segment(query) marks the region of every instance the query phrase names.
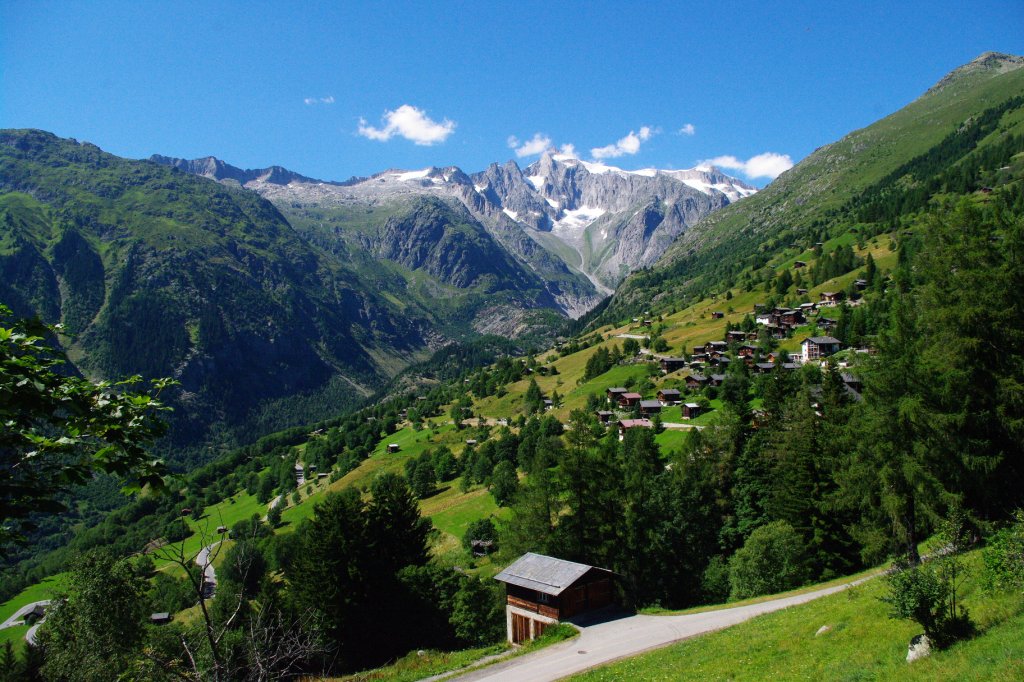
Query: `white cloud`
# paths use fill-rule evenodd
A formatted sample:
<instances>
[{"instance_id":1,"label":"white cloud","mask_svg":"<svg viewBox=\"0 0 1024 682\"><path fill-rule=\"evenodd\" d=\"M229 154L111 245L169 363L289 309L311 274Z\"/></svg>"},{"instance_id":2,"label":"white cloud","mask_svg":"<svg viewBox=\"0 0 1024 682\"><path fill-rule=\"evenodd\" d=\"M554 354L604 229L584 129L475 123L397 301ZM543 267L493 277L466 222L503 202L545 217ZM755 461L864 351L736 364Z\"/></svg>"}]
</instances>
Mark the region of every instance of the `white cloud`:
<instances>
[{"instance_id":1,"label":"white cloud","mask_svg":"<svg viewBox=\"0 0 1024 682\"><path fill-rule=\"evenodd\" d=\"M686 135L691 136L695 134L695 126L691 123L686 123L678 132L682 135Z\"/></svg>"},{"instance_id":2,"label":"white cloud","mask_svg":"<svg viewBox=\"0 0 1024 682\"><path fill-rule=\"evenodd\" d=\"M721 156L702 162L701 165L712 165L723 169L740 171L749 178L759 178L763 177L774 179L794 165L790 155L767 152L755 156L745 161L741 160L734 156L729 155Z\"/></svg>"},{"instance_id":3,"label":"white cloud","mask_svg":"<svg viewBox=\"0 0 1024 682\"><path fill-rule=\"evenodd\" d=\"M507 141L510 148L514 149L517 157L522 157L540 154L552 147L552 141L550 137L541 133L535 133L531 139L521 143L519 139L515 136L510 136Z\"/></svg>"},{"instance_id":4,"label":"white cloud","mask_svg":"<svg viewBox=\"0 0 1024 682\"><path fill-rule=\"evenodd\" d=\"M575 147L573 144L568 143L563 145L558 149L561 155L573 158L577 158Z\"/></svg>"},{"instance_id":5,"label":"white cloud","mask_svg":"<svg viewBox=\"0 0 1024 682\"><path fill-rule=\"evenodd\" d=\"M319 98L313 97L308 97L303 100L306 105L328 104L332 104L335 102L335 98L332 96L327 96Z\"/></svg>"},{"instance_id":6,"label":"white cloud","mask_svg":"<svg viewBox=\"0 0 1024 682\"><path fill-rule=\"evenodd\" d=\"M650 126L642 126L637 134L637 132L632 131L624 137L620 139L614 144L591 149L591 154L595 159L616 158L625 155L633 155L638 152L642 142L649 140L655 132Z\"/></svg>"},{"instance_id":7,"label":"white cloud","mask_svg":"<svg viewBox=\"0 0 1024 682\"><path fill-rule=\"evenodd\" d=\"M417 145L428 146L443 142L454 132L457 124L447 118L439 123L429 118L424 111L406 103L394 110L386 110L382 118L385 124L381 129L368 125L367 121L361 118L359 122L358 134L372 140L387 141L396 135L411 141Z\"/></svg>"}]
</instances>

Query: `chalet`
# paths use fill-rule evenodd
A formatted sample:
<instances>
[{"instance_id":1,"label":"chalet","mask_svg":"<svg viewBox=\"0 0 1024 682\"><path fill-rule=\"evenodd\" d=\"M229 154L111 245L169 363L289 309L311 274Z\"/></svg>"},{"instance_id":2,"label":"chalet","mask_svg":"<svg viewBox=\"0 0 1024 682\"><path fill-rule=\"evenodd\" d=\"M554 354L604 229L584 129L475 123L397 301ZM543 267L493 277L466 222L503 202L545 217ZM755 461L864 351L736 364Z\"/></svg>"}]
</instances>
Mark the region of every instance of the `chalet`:
<instances>
[{"instance_id":1,"label":"chalet","mask_svg":"<svg viewBox=\"0 0 1024 682\"><path fill-rule=\"evenodd\" d=\"M714 319L720 319L724 318L724 313L720 311L715 311L710 315Z\"/></svg>"},{"instance_id":2,"label":"chalet","mask_svg":"<svg viewBox=\"0 0 1024 682\"><path fill-rule=\"evenodd\" d=\"M799 306L800 311L806 316L815 312L817 304L813 302L807 302L809 303L804 303Z\"/></svg>"},{"instance_id":3,"label":"chalet","mask_svg":"<svg viewBox=\"0 0 1024 682\"><path fill-rule=\"evenodd\" d=\"M396 443L391 443L387 445L387 453L396 453L400 451L400 446Z\"/></svg>"},{"instance_id":4,"label":"chalet","mask_svg":"<svg viewBox=\"0 0 1024 682\"><path fill-rule=\"evenodd\" d=\"M796 326L805 322L804 314L799 310L785 310L780 316L779 322L781 325L792 326Z\"/></svg>"},{"instance_id":5,"label":"chalet","mask_svg":"<svg viewBox=\"0 0 1024 682\"><path fill-rule=\"evenodd\" d=\"M734 341L741 342L746 340L746 333L742 331L738 330L734 330L727 332L725 341L729 342Z\"/></svg>"},{"instance_id":6,"label":"chalet","mask_svg":"<svg viewBox=\"0 0 1024 682\"><path fill-rule=\"evenodd\" d=\"M328 478L329 474L325 472L319 472L317 475L318 480Z\"/></svg>"},{"instance_id":7,"label":"chalet","mask_svg":"<svg viewBox=\"0 0 1024 682\"><path fill-rule=\"evenodd\" d=\"M842 292L822 292L820 295L820 301L819 305L834 307L839 303L843 295Z\"/></svg>"},{"instance_id":8,"label":"chalet","mask_svg":"<svg viewBox=\"0 0 1024 682\"><path fill-rule=\"evenodd\" d=\"M762 374L769 373L773 370L775 366L773 362L763 362L761 363L756 363L754 367L758 374Z\"/></svg>"},{"instance_id":9,"label":"chalet","mask_svg":"<svg viewBox=\"0 0 1024 682\"><path fill-rule=\"evenodd\" d=\"M620 420L618 423L619 441L623 440L627 430L633 428L652 428L653 426L652 422L644 417L640 419L630 419Z\"/></svg>"},{"instance_id":10,"label":"chalet","mask_svg":"<svg viewBox=\"0 0 1024 682\"><path fill-rule=\"evenodd\" d=\"M686 385L688 390L699 390L708 384L708 378L700 374L692 374L686 378Z\"/></svg>"},{"instance_id":11,"label":"chalet","mask_svg":"<svg viewBox=\"0 0 1024 682\"><path fill-rule=\"evenodd\" d=\"M607 425L611 420L614 415L614 412L601 410L596 412L597 417L600 423Z\"/></svg>"},{"instance_id":12,"label":"chalet","mask_svg":"<svg viewBox=\"0 0 1024 682\"><path fill-rule=\"evenodd\" d=\"M157 613L152 613L150 617L150 623L154 625L165 625L171 623L171 617L170 613L166 612L161 612Z\"/></svg>"},{"instance_id":13,"label":"chalet","mask_svg":"<svg viewBox=\"0 0 1024 682\"><path fill-rule=\"evenodd\" d=\"M701 363L708 361L708 353L703 352L703 348L700 353L696 353L691 356L692 362L696 362Z\"/></svg>"},{"instance_id":14,"label":"chalet","mask_svg":"<svg viewBox=\"0 0 1024 682\"><path fill-rule=\"evenodd\" d=\"M722 357L718 358L717 364L720 366L724 366L729 364L731 363L731 359L723 355Z\"/></svg>"},{"instance_id":15,"label":"chalet","mask_svg":"<svg viewBox=\"0 0 1024 682\"><path fill-rule=\"evenodd\" d=\"M627 393L627 389L623 387L613 387L607 389L606 394L606 398L608 402L614 404L618 403L620 398L623 394Z\"/></svg>"},{"instance_id":16,"label":"chalet","mask_svg":"<svg viewBox=\"0 0 1024 682\"><path fill-rule=\"evenodd\" d=\"M800 364L792 362L788 362L786 363L782 363L781 367L785 371L794 371L800 368Z\"/></svg>"},{"instance_id":17,"label":"chalet","mask_svg":"<svg viewBox=\"0 0 1024 682\"><path fill-rule=\"evenodd\" d=\"M762 311L766 308L766 304L762 303L755 303L753 307L753 312L758 312Z\"/></svg>"},{"instance_id":18,"label":"chalet","mask_svg":"<svg viewBox=\"0 0 1024 682\"><path fill-rule=\"evenodd\" d=\"M552 400L550 399L544 399L543 402L543 406L546 411L550 410L554 408L554 404Z\"/></svg>"},{"instance_id":19,"label":"chalet","mask_svg":"<svg viewBox=\"0 0 1024 682\"><path fill-rule=\"evenodd\" d=\"M660 364L661 370L665 373L670 373L686 367L687 365L685 358L677 357L661 357Z\"/></svg>"},{"instance_id":20,"label":"chalet","mask_svg":"<svg viewBox=\"0 0 1024 682\"><path fill-rule=\"evenodd\" d=\"M218 534L225 534L228 532L228 528L222 525L217 527L216 532Z\"/></svg>"},{"instance_id":21,"label":"chalet","mask_svg":"<svg viewBox=\"0 0 1024 682\"><path fill-rule=\"evenodd\" d=\"M681 397L680 391L676 389L660 389L657 394L658 399L663 406L676 405L680 401Z\"/></svg>"},{"instance_id":22,"label":"chalet","mask_svg":"<svg viewBox=\"0 0 1024 682\"><path fill-rule=\"evenodd\" d=\"M801 342L802 359L804 363L814 360L829 356L839 351L842 345L839 340L829 336L822 336L820 337L808 337Z\"/></svg>"},{"instance_id":23,"label":"chalet","mask_svg":"<svg viewBox=\"0 0 1024 682\"><path fill-rule=\"evenodd\" d=\"M619 401L618 403L620 407L626 408L635 406L642 398L641 394L633 392L624 393L619 396Z\"/></svg>"},{"instance_id":24,"label":"chalet","mask_svg":"<svg viewBox=\"0 0 1024 682\"><path fill-rule=\"evenodd\" d=\"M741 357L752 357L757 349L755 345L745 344L738 347L737 354Z\"/></svg>"},{"instance_id":25,"label":"chalet","mask_svg":"<svg viewBox=\"0 0 1024 682\"><path fill-rule=\"evenodd\" d=\"M682 416L686 419L692 419L700 415L701 409L700 405L696 403L685 403L682 407Z\"/></svg>"},{"instance_id":26,"label":"chalet","mask_svg":"<svg viewBox=\"0 0 1024 682\"><path fill-rule=\"evenodd\" d=\"M855 286L858 291L864 291L868 286L868 281L865 279L857 279L853 282Z\"/></svg>"},{"instance_id":27,"label":"chalet","mask_svg":"<svg viewBox=\"0 0 1024 682\"><path fill-rule=\"evenodd\" d=\"M662 405L659 400L641 400L639 403L639 409L641 414L646 415L656 414L661 412Z\"/></svg>"},{"instance_id":28,"label":"chalet","mask_svg":"<svg viewBox=\"0 0 1024 682\"><path fill-rule=\"evenodd\" d=\"M608 570L528 552L496 576L495 580L506 584L506 620L508 641L517 644L537 638L547 628L573 616L611 604L613 600L612 572Z\"/></svg>"},{"instance_id":29,"label":"chalet","mask_svg":"<svg viewBox=\"0 0 1024 682\"><path fill-rule=\"evenodd\" d=\"M477 440L473 439L467 439L464 444L468 447L475 447L477 444Z\"/></svg>"},{"instance_id":30,"label":"chalet","mask_svg":"<svg viewBox=\"0 0 1024 682\"><path fill-rule=\"evenodd\" d=\"M705 353L706 349L706 346L701 345L703 346L697 346L693 348L693 350L692 355L696 355Z\"/></svg>"},{"instance_id":31,"label":"chalet","mask_svg":"<svg viewBox=\"0 0 1024 682\"><path fill-rule=\"evenodd\" d=\"M758 324L766 326L772 324L772 314L767 312L761 312L756 315L755 322Z\"/></svg>"},{"instance_id":32,"label":"chalet","mask_svg":"<svg viewBox=\"0 0 1024 682\"><path fill-rule=\"evenodd\" d=\"M822 329L829 330L834 329L837 325L836 320L828 318L819 317L816 323L818 327Z\"/></svg>"},{"instance_id":33,"label":"chalet","mask_svg":"<svg viewBox=\"0 0 1024 682\"><path fill-rule=\"evenodd\" d=\"M724 383L725 375L723 374L712 374L710 378L710 384L713 386L720 386Z\"/></svg>"},{"instance_id":34,"label":"chalet","mask_svg":"<svg viewBox=\"0 0 1024 682\"><path fill-rule=\"evenodd\" d=\"M722 352L726 352L728 349L728 344L724 341L711 341L706 344L705 348L708 353L710 353L713 351Z\"/></svg>"},{"instance_id":35,"label":"chalet","mask_svg":"<svg viewBox=\"0 0 1024 682\"><path fill-rule=\"evenodd\" d=\"M809 291L805 288L798 288L796 289L797 295L806 295Z\"/></svg>"},{"instance_id":36,"label":"chalet","mask_svg":"<svg viewBox=\"0 0 1024 682\"><path fill-rule=\"evenodd\" d=\"M798 260L794 262L794 268L802 268L807 266L806 262Z\"/></svg>"}]
</instances>

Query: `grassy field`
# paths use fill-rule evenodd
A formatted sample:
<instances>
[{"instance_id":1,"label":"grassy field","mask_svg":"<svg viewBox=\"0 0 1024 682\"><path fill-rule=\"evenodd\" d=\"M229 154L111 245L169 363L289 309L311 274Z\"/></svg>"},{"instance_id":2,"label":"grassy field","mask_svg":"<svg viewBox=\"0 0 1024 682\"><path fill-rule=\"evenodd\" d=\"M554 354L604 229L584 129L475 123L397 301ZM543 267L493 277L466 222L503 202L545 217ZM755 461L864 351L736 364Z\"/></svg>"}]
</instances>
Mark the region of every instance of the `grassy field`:
<instances>
[{"instance_id":1,"label":"grassy field","mask_svg":"<svg viewBox=\"0 0 1024 682\"><path fill-rule=\"evenodd\" d=\"M23 606L33 602L49 599L64 588L67 578L66 572L45 578L40 582L30 586L6 602L0 605L0 622L3 622Z\"/></svg>"},{"instance_id":2,"label":"grassy field","mask_svg":"<svg viewBox=\"0 0 1024 682\"><path fill-rule=\"evenodd\" d=\"M876 579L849 590L802 605L760 617L727 630L686 641L585 673L571 679L591 682L607 680L725 680L803 679L814 680L1024 680L1024 594L1008 592L986 593L980 586L981 559L977 552L966 557L971 572L961 591L962 599L979 629L979 636L911 665L905 663L907 643L921 628L913 622L889 619L887 605L878 599L887 591L885 580ZM826 624L831 630L817 637L817 630Z\"/></svg>"}]
</instances>

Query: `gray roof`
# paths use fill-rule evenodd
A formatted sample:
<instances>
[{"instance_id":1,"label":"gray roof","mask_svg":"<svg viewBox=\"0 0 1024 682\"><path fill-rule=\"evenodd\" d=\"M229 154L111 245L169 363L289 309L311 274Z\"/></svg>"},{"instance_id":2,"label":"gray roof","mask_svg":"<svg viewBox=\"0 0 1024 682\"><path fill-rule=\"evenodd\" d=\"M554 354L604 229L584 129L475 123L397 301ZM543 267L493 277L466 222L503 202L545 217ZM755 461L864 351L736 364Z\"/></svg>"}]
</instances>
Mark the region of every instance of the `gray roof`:
<instances>
[{"instance_id":1,"label":"gray roof","mask_svg":"<svg viewBox=\"0 0 1024 682\"><path fill-rule=\"evenodd\" d=\"M591 570L596 570L611 574L611 571L582 564L528 552L496 576L495 580L534 590L556 597Z\"/></svg>"},{"instance_id":2,"label":"gray roof","mask_svg":"<svg viewBox=\"0 0 1024 682\"><path fill-rule=\"evenodd\" d=\"M837 339L833 337L829 336L824 336L820 337L810 337L804 340L820 345L823 344L840 344L841 342Z\"/></svg>"},{"instance_id":3,"label":"gray roof","mask_svg":"<svg viewBox=\"0 0 1024 682\"><path fill-rule=\"evenodd\" d=\"M161 620L171 618L169 612L160 612L151 614L151 619L156 620Z\"/></svg>"},{"instance_id":4,"label":"gray roof","mask_svg":"<svg viewBox=\"0 0 1024 682\"><path fill-rule=\"evenodd\" d=\"M641 400L640 403L641 408L661 407L661 403L657 400Z\"/></svg>"}]
</instances>

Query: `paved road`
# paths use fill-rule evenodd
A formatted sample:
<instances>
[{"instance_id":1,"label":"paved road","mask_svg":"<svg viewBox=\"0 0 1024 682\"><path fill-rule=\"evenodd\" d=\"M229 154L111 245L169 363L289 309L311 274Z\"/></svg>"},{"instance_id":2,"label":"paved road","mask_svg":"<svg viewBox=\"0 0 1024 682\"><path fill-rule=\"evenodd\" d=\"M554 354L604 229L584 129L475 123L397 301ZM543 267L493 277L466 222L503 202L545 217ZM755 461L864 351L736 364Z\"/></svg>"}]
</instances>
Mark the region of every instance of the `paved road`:
<instances>
[{"instance_id":1,"label":"paved road","mask_svg":"<svg viewBox=\"0 0 1024 682\"><path fill-rule=\"evenodd\" d=\"M23 617L37 605L49 606L51 600L42 600L27 604L20 608L0 625L0 629L5 629L17 625L23 624Z\"/></svg>"},{"instance_id":2,"label":"paved road","mask_svg":"<svg viewBox=\"0 0 1024 682\"><path fill-rule=\"evenodd\" d=\"M580 636L572 640L553 645L539 651L451 679L460 682L483 680L490 682L544 682L556 680L600 665L702 634L729 627L760 615L810 601L846 589L868 578L849 583L793 596L750 605L700 613L676 616L658 616L636 615L582 627Z\"/></svg>"},{"instance_id":3,"label":"paved road","mask_svg":"<svg viewBox=\"0 0 1024 682\"><path fill-rule=\"evenodd\" d=\"M210 554L214 548L220 544L219 541L203 548L197 555L195 561L198 566L203 570L204 582L208 583L213 586L207 598L213 598L216 585L216 576L215 571Z\"/></svg>"}]
</instances>

